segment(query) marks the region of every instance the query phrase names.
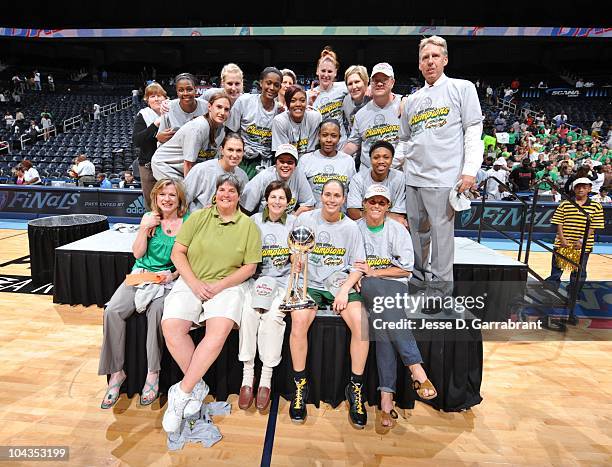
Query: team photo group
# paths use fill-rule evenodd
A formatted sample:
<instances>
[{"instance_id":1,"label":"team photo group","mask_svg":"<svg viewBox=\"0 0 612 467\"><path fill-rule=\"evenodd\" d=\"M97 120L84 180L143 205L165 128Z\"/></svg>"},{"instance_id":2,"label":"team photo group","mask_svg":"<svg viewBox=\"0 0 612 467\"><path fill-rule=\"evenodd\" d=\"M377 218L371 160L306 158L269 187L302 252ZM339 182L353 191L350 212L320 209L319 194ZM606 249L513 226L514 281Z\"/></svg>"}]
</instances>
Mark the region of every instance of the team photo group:
<instances>
[{"instance_id":1,"label":"team photo group","mask_svg":"<svg viewBox=\"0 0 612 467\"><path fill-rule=\"evenodd\" d=\"M307 372L308 332L319 310L329 309L341 317L350 331L350 376L345 391L351 424L358 429L368 425L364 391L364 371L371 341L375 339L382 427L392 428L398 415L393 406L399 357L420 400L431 400L439 395L428 376L412 331L368 336L368 307L376 297L407 293L409 283L452 285L455 211L462 209L463 193L474 187L483 159L483 117L475 84L444 75L449 58L446 41L438 36L424 38L413 52L424 81L421 88L406 97L394 93L395 73L392 64L380 62L369 71L362 65L347 66L343 78L337 55L330 47L324 47L316 64L317 83L307 90L298 85L296 76L290 69L267 67L260 73L259 93L243 93L243 75L239 66L231 63L222 67L220 88L210 88L198 97L195 77L184 72L172 80L178 97L170 101L163 86L152 81L143 92L146 105L136 116L132 141L139 149L140 176L146 207L133 247L136 264L104 310L104 334L98 373L109 377L102 409L114 407L127 376L124 370L127 319L135 312L147 315L146 347L148 372L140 397L141 405L150 405L158 398L162 354L166 348L185 376L170 388L161 426L169 433L179 433L185 420L199 413L208 392L207 373L221 352L232 329L239 328L239 360L244 364L238 406L265 410L270 403L273 371L281 361L287 314L292 324L288 336L294 388L288 411L292 422L306 421L310 378ZM196 346L189 331L205 325L205 336ZM255 378L256 356L261 360L261 376ZM384 313L378 319L396 319Z\"/></svg>"}]
</instances>

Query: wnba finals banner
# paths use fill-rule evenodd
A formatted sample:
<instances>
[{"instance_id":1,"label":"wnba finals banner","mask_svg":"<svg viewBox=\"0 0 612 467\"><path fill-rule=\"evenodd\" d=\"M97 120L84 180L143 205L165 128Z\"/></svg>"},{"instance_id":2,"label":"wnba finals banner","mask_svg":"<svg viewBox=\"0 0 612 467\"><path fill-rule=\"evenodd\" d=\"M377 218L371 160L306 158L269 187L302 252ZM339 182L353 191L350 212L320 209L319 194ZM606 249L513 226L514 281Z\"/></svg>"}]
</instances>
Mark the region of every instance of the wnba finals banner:
<instances>
[{"instance_id":1,"label":"wnba finals banner","mask_svg":"<svg viewBox=\"0 0 612 467\"><path fill-rule=\"evenodd\" d=\"M28 187L12 185L0 185L0 217L8 218L17 216L25 216L29 218L43 217L51 215L76 214L99 214L111 217L139 219L144 213L144 204L141 189L114 189L51 187Z\"/></svg>"},{"instance_id":2,"label":"wnba finals banner","mask_svg":"<svg viewBox=\"0 0 612 467\"><path fill-rule=\"evenodd\" d=\"M521 229L522 204L518 202L499 201L497 202L486 202L483 218L485 222L507 233L519 233ZM537 204L534 219L533 232L539 234L538 237L554 235L557 227L550 222L558 203L547 202ZM475 231L479 229L482 206L481 201L473 201L470 209L456 214L455 219L455 229L459 231ZM612 236L612 205L604 205L604 219L605 225L604 229L596 231L596 239L600 241L609 241ZM483 231L493 231L484 224ZM526 219L531 219L529 214Z\"/></svg>"}]
</instances>

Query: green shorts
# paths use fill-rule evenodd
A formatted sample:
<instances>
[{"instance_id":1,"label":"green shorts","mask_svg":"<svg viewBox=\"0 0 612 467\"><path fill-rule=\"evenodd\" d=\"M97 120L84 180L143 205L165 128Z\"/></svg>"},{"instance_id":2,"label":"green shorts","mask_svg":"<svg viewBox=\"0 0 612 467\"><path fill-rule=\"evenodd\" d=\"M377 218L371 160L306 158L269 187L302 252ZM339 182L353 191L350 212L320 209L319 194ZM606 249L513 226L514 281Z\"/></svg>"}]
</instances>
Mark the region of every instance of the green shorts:
<instances>
[{"instance_id":1,"label":"green shorts","mask_svg":"<svg viewBox=\"0 0 612 467\"><path fill-rule=\"evenodd\" d=\"M319 309L324 309L328 307L332 307L334 301L334 297L329 291L325 290L310 288L308 286L307 291L310 296L315 302ZM353 292L348 294L348 302L364 302L363 297L359 293Z\"/></svg>"},{"instance_id":2,"label":"green shorts","mask_svg":"<svg viewBox=\"0 0 612 467\"><path fill-rule=\"evenodd\" d=\"M244 170L250 180L256 176L258 172L257 168L261 163L261 158L260 156L253 159L243 159L239 165L240 168Z\"/></svg>"}]
</instances>

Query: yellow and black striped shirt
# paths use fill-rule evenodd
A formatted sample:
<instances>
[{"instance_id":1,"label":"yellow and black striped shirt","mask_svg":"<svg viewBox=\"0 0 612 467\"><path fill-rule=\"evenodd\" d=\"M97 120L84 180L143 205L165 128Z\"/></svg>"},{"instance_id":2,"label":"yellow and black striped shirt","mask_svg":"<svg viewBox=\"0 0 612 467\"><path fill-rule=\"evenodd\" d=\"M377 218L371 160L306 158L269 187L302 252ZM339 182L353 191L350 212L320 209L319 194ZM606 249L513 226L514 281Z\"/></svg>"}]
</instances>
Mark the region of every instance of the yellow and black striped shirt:
<instances>
[{"instance_id":1,"label":"yellow and black striped shirt","mask_svg":"<svg viewBox=\"0 0 612 467\"><path fill-rule=\"evenodd\" d=\"M567 242L571 244L578 240L582 240L583 238L586 225L586 217L574 205L567 201L563 201L557 208L551 219L551 224L561 224L563 227L563 233ZM590 229L604 229L604 218L602 205L589 199L581 206L589 215L591 219ZM594 234L590 234L587 240L586 251L588 252L592 251L594 240ZM554 245L556 249L561 247L560 239L556 237Z\"/></svg>"}]
</instances>

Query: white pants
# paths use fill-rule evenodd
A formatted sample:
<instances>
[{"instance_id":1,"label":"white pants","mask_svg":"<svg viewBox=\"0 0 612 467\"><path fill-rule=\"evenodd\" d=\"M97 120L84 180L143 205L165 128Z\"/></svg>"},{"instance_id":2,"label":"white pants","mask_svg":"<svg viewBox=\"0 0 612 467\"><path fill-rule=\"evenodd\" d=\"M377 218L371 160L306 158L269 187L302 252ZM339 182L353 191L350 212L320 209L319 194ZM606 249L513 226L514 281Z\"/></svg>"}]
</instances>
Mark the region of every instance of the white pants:
<instances>
[{"instance_id":1,"label":"white pants","mask_svg":"<svg viewBox=\"0 0 612 467\"><path fill-rule=\"evenodd\" d=\"M278 287L270 309L264 313L260 313L251 307L251 293L246 294L239 330L239 361L249 361L255 358L256 353L258 349L260 359L264 365L271 368L277 366L280 362L286 324L284 320L285 314L278 310L286 292L285 288ZM253 281L249 281L252 288Z\"/></svg>"}]
</instances>

